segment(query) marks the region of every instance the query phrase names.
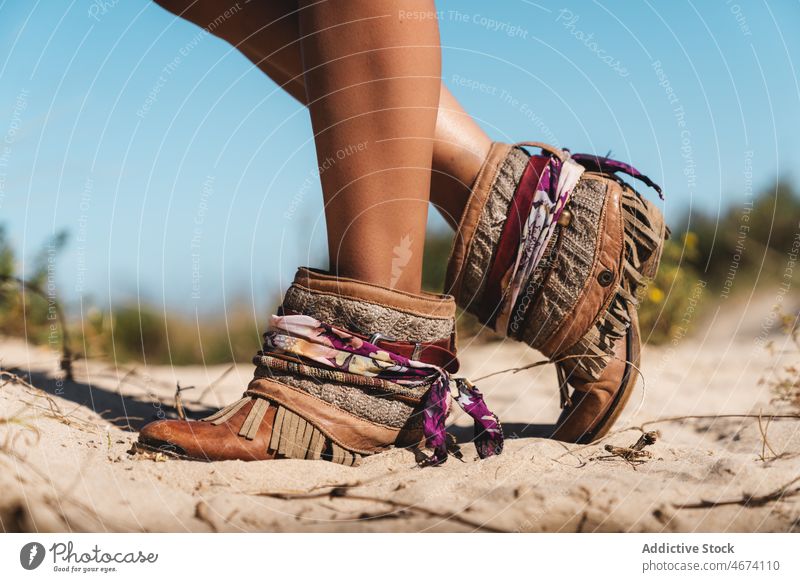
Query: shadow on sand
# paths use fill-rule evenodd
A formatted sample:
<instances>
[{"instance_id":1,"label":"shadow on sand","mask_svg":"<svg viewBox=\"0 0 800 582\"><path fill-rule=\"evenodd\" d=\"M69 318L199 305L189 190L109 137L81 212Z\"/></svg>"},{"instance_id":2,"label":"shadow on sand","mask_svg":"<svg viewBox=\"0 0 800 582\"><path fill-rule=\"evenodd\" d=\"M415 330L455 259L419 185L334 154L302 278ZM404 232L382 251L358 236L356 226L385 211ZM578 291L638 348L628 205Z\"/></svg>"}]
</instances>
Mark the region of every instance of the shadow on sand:
<instances>
[{"instance_id":1,"label":"shadow on sand","mask_svg":"<svg viewBox=\"0 0 800 582\"><path fill-rule=\"evenodd\" d=\"M165 399L148 390L141 377L135 377L136 382L126 374L116 390L77 380L59 380L48 374L40 372L30 372L17 368L6 370L27 379L34 386L41 389L51 396L57 396L93 411L120 429L135 432L151 421L166 418L179 418L173 399ZM208 415L217 409L184 404L187 418L198 419ZM127 391L136 390L140 391L141 395L123 394L120 388L124 384Z\"/></svg>"},{"instance_id":2,"label":"shadow on sand","mask_svg":"<svg viewBox=\"0 0 800 582\"><path fill-rule=\"evenodd\" d=\"M123 376L116 390L77 380L67 380L59 381L50 375L40 372L26 372L19 368L7 370L28 379L30 383L51 395L60 397L95 412L120 429L135 432L151 421L167 418L179 418L173 398L166 399L147 389L145 379L130 373ZM549 424L503 423L504 437L508 439L527 438L550 438L556 426ZM212 413L217 409L184 403L187 419L200 419ZM449 426L447 431L456 437L457 442L462 443L470 442L473 438L473 427ZM127 391L138 390L141 394L123 394L120 388L124 384Z\"/></svg>"}]
</instances>

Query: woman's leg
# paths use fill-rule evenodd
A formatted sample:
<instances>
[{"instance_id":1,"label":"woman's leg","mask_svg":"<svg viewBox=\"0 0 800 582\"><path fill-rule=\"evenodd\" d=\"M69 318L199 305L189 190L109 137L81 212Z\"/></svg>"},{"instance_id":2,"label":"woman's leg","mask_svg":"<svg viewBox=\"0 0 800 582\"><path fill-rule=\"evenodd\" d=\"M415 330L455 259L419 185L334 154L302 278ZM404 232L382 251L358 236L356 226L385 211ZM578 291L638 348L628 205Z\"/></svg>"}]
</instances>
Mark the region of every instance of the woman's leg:
<instances>
[{"instance_id":1,"label":"woman's leg","mask_svg":"<svg viewBox=\"0 0 800 582\"><path fill-rule=\"evenodd\" d=\"M297 100L307 105L307 99L300 45L300 12L296 0L278 0L244 3L227 0L155 0L163 7L229 42ZM433 147L431 201L453 227L457 225L473 183L492 142L442 83ZM413 22L399 13L400 8L395 8L395 16L406 26L412 26Z\"/></svg>"},{"instance_id":2,"label":"woman's leg","mask_svg":"<svg viewBox=\"0 0 800 582\"><path fill-rule=\"evenodd\" d=\"M305 87L319 161L332 160L321 175L332 275L299 268L294 282L284 295L279 316L274 318L256 360L255 376L242 398L199 422L162 420L144 426L138 438L142 447L193 459L219 460L324 459L347 465L391 446L418 446L422 437L435 454L426 461L437 465L447 459L446 419L448 386L439 370L452 369L455 363L455 302L451 296L420 293L424 239L430 193L431 167L442 70L436 16L407 23L396 16L400 10L434 12L433 0L352 0L337 2L302 0L299 21ZM486 428L479 455L499 454L503 442L498 422L468 385L459 386L471 396L471 415ZM374 358L364 357L362 343L349 332L370 334L368 347L381 352ZM408 387L389 390L379 374L389 366L393 381Z\"/></svg>"},{"instance_id":3,"label":"woman's leg","mask_svg":"<svg viewBox=\"0 0 800 582\"><path fill-rule=\"evenodd\" d=\"M334 274L412 292L420 292L423 249L429 199L433 139L439 98L441 67L438 26L435 18L405 23L397 17L398 10L434 10L433 0L351 0L344 2L302 0L299 16L306 91L319 161L336 160L321 176L328 234L330 269Z\"/></svg>"}]
</instances>

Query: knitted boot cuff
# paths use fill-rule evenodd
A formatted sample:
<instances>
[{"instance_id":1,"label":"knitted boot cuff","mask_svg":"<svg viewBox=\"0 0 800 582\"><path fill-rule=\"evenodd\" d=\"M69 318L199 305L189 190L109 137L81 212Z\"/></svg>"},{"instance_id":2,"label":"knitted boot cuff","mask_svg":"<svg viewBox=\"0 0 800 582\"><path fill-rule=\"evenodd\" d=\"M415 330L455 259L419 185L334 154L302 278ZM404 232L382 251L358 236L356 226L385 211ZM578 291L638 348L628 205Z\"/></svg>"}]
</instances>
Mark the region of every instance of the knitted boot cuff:
<instances>
[{"instance_id":1,"label":"knitted boot cuff","mask_svg":"<svg viewBox=\"0 0 800 582\"><path fill-rule=\"evenodd\" d=\"M490 265L508 213L509 205L530 157L528 153L520 148L495 142L478 176L457 232L448 265L445 289L454 295L459 306L480 318L484 323L488 316L482 309L482 300Z\"/></svg>"},{"instance_id":2,"label":"knitted boot cuff","mask_svg":"<svg viewBox=\"0 0 800 582\"><path fill-rule=\"evenodd\" d=\"M420 342L433 342L453 337L455 330L455 302L452 296L427 293L413 294L332 275L316 270L301 267L297 272L293 283L284 295L283 308L306 314L336 326L354 330L369 335L377 332L401 341Z\"/></svg>"}]
</instances>

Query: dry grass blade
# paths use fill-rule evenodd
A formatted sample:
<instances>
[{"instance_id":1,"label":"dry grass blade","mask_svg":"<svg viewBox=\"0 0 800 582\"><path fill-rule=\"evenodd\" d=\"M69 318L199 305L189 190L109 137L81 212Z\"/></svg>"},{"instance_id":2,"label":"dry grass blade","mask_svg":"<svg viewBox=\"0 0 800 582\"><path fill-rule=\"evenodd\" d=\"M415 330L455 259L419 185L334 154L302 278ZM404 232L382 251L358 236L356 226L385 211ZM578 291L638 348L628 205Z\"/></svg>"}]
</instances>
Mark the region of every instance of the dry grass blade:
<instances>
[{"instance_id":1,"label":"dry grass blade","mask_svg":"<svg viewBox=\"0 0 800 582\"><path fill-rule=\"evenodd\" d=\"M778 365L770 367L771 377L762 377L758 385L768 385L773 395L772 402L778 402L788 404L796 409L800 408L800 368L796 361L800 354L800 313L796 315L789 315L779 311L783 330L788 339L793 342L793 349L781 353L794 355L795 362L779 366ZM771 345L769 352L775 354Z\"/></svg>"},{"instance_id":2,"label":"dry grass blade","mask_svg":"<svg viewBox=\"0 0 800 582\"><path fill-rule=\"evenodd\" d=\"M604 356L575 355L571 355L556 359L541 360L524 366L505 369L496 371L480 377L470 380L474 383L496 376L507 373L516 374L523 371L550 364L555 364L572 359L580 359L601 358Z\"/></svg>"},{"instance_id":3,"label":"dry grass blade","mask_svg":"<svg viewBox=\"0 0 800 582\"><path fill-rule=\"evenodd\" d=\"M759 414L758 421L758 427L762 442L762 447L760 457L759 457L762 462L766 462L780 458L783 454L776 453L769 442L767 435L772 418L768 418L765 424L762 424L762 419L761 414ZM766 454L767 449L772 454L770 458Z\"/></svg>"},{"instance_id":4,"label":"dry grass blade","mask_svg":"<svg viewBox=\"0 0 800 582\"><path fill-rule=\"evenodd\" d=\"M37 391L41 391L41 389L28 382L18 375L7 370L0 369L0 378L4 378L7 380L0 385L1 387L8 383L20 384L32 390Z\"/></svg>"},{"instance_id":5,"label":"dry grass blade","mask_svg":"<svg viewBox=\"0 0 800 582\"><path fill-rule=\"evenodd\" d=\"M41 398L46 401L47 406L41 406L32 402L26 402L29 407L38 409L44 411L45 416L52 418L63 424L88 432L96 432L100 430L100 425L85 419L78 419L73 416L76 411L82 409L81 405L76 406L73 410L68 413L64 413L54 398L49 394L40 388L32 384L16 374L5 370L0 370L0 378L4 378L7 380L0 387L10 383L21 385L26 389L27 393L37 399Z\"/></svg>"},{"instance_id":6,"label":"dry grass blade","mask_svg":"<svg viewBox=\"0 0 800 582\"><path fill-rule=\"evenodd\" d=\"M231 372L235 369L235 365L232 364L216 379L207 386L203 391L198 398L198 401L202 402L206 395L210 392Z\"/></svg>"},{"instance_id":7,"label":"dry grass blade","mask_svg":"<svg viewBox=\"0 0 800 582\"><path fill-rule=\"evenodd\" d=\"M15 444L19 439L31 434L35 435L35 440L26 442L26 446L35 446L39 443L41 436L39 429L34 425L30 423L28 417L22 416L26 408L25 406L11 416L0 418L0 426L4 425L8 427L15 426L20 427L24 430L20 432L9 431L6 435L4 440L0 445L0 451L12 455Z\"/></svg>"}]
</instances>

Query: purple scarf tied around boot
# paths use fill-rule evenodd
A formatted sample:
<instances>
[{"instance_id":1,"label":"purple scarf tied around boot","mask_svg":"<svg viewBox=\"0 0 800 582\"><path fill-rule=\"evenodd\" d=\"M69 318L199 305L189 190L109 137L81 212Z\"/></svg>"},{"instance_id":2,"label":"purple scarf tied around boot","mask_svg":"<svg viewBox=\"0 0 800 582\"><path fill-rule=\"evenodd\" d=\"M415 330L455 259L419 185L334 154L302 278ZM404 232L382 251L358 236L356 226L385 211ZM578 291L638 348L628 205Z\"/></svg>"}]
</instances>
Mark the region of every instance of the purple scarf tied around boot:
<instances>
[{"instance_id":1,"label":"purple scarf tied around boot","mask_svg":"<svg viewBox=\"0 0 800 582\"><path fill-rule=\"evenodd\" d=\"M269 332L264 334L264 351L278 351L300 357L331 368L362 376L375 377L408 386L430 385L424 400L423 431L427 446L434 451L424 464L435 465L443 463L448 456L445 426L448 409L448 393L452 386L458 392L454 399L473 420L475 427L475 442L479 457L484 458L501 453L503 448L503 432L497 417L488 409L479 390L463 378L453 378L443 369L390 352L348 332L304 315L273 315Z\"/></svg>"}]
</instances>

